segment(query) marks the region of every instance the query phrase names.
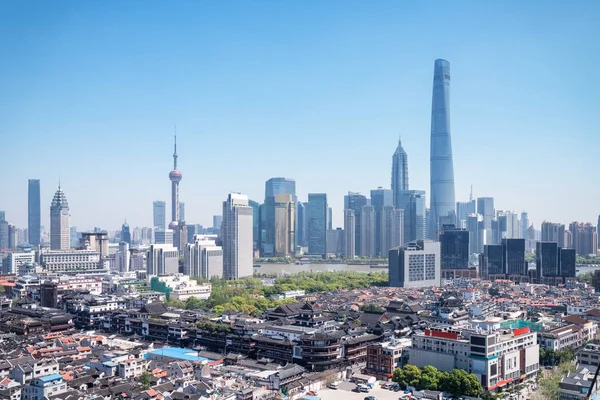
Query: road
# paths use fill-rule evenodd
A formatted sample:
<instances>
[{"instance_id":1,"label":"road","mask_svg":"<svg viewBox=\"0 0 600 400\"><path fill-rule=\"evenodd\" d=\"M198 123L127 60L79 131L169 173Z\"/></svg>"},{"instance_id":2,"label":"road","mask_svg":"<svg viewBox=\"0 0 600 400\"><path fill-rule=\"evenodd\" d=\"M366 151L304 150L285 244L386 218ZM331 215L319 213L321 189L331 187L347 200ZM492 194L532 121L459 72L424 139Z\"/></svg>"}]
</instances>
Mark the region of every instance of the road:
<instances>
[{"instance_id":1,"label":"road","mask_svg":"<svg viewBox=\"0 0 600 400\"><path fill-rule=\"evenodd\" d=\"M319 391L318 396L323 400L363 400L367 396L375 396L377 400L397 400L403 392L396 392L380 388L380 381L376 385L369 393L362 393L352 392L356 385L350 382L340 382L338 390L324 389Z\"/></svg>"}]
</instances>

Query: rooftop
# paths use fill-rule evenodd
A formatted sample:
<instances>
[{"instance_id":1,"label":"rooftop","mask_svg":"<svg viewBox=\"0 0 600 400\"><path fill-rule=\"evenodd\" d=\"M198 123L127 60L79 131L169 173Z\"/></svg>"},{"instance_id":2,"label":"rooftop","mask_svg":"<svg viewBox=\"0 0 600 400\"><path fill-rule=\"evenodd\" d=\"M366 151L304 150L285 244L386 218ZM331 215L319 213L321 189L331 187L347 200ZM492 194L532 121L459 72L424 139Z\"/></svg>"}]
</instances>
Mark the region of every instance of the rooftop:
<instances>
[{"instance_id":1,"label":"rooftop","mask_svg":"<svg viewBox=\"0 0 600 400\"><path fill-rule=\"evenodd\" d=\"M46 382L50 382L55 380L62 379L62 375L58 374L53 374L45 376L39 378L41 381Z\"/></svg>"},{"instance_id":2,"label":"rooftop","mask_svg":"<svg viewBox=\"0 0 600 400\"><path fill-rule=\"evenodd\" d=\"M163 348L154 350L148 354L158 355L171 358L190 361L203 361L212 362L215 361L204 357L198 356L198 352L191 349L180 348L168 347Z\"/></svg>"}]
</instances>

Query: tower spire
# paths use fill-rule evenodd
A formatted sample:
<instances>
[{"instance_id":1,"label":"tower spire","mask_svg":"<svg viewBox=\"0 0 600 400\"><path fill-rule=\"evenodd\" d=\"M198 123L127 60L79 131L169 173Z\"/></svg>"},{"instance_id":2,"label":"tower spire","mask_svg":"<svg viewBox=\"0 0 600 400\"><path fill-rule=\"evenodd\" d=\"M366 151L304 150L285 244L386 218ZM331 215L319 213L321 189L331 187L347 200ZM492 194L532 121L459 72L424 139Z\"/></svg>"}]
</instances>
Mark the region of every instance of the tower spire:
<instances>
[{"instance_id":1,"label":"tower spire","mask_svg":"<svg viewBox=\"0 0 600 400\"><path fill-rule=\"evenodd\" d=\"M174 152L173 156L174 160L174 168L176 171L177 167L177 152L176 135L176 127L175 125L174 132Z\"/></svg>"}]
</instances>

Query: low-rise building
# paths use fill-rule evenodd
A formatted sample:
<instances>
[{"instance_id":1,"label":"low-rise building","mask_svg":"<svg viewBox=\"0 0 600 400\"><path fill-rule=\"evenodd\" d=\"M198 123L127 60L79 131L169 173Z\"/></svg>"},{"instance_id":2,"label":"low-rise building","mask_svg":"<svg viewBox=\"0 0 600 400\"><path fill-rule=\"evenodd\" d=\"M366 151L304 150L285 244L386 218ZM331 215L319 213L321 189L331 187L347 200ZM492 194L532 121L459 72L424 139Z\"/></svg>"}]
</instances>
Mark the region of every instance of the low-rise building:
<instances>
[{"instance_id":1,"label":"low-rise building","mask_svg":"<svg viewBox=\"0 0 600 400\"><path fill-rule=\"evenodd\" d=\"M60 374L56 373L56 374L49 375L34 379L31 383L23 388L22 393L22 400L38 400L47 399L60 394L67 392L68 388L66 383Z\"/></svg>"}]
</instances>

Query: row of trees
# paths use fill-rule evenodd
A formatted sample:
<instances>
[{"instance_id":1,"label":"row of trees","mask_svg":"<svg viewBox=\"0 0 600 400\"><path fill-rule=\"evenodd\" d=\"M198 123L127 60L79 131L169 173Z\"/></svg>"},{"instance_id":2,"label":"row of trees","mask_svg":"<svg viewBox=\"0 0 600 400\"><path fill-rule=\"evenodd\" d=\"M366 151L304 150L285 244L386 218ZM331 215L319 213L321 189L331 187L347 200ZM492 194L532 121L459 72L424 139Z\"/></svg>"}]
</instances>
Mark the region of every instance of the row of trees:
<instances>
[{"instance_id":1,"label":"row of trees","mask_svg":"<svg viewBox=\"0 0 600 400\"><path fill-rule=\"evenodd\" d=\"M468 374L465 370L455 369L450 372L443 372L432 366L426 366L421 369L413 365L406 365L402 368L396 368L393 373L392 380L400 384L401 388L405 389L409 386L419 390L437 390L452 394L454 396L478 396L482 393L483 389L475 374Z\"/></svg>"},{"instance_id":2,"label":"row of trees","mask_svg":"<svg viewBox=\"0 0 600 400\"><path fill-rule=\"evenodd\" d=\"M540 349L539 360L541 365L548 366L553 366L565 363L569 363L575 359L575 355L572 349L567 348L559 351Z\"/></svg>"},{"instance_id":3,"label":"row of trees","mask_svg":"<svg viewBox=\"0 0 600 400\"><path fill-rule=\"evenodd\" d=\"M324 292L330 292L341 289L359 289L374 286L382 286L387 285L387 273L383 272L365 273L342 271L333 272L303 272L287 277L276 277L273 286L265 286L259 278L249 278L232 281L214 278L210 280L197 279L200 284L210 282L212 286L212 291L210 296L206 301L191 297L185 302L169 299L166 305L190 310L199 309L221 313L228 310L251 313L260 312L283 304L295 302L294 298L278 301L270 298L271 295L296 290L303 290L307 293Z\"/></svg>"}]
</instances>

